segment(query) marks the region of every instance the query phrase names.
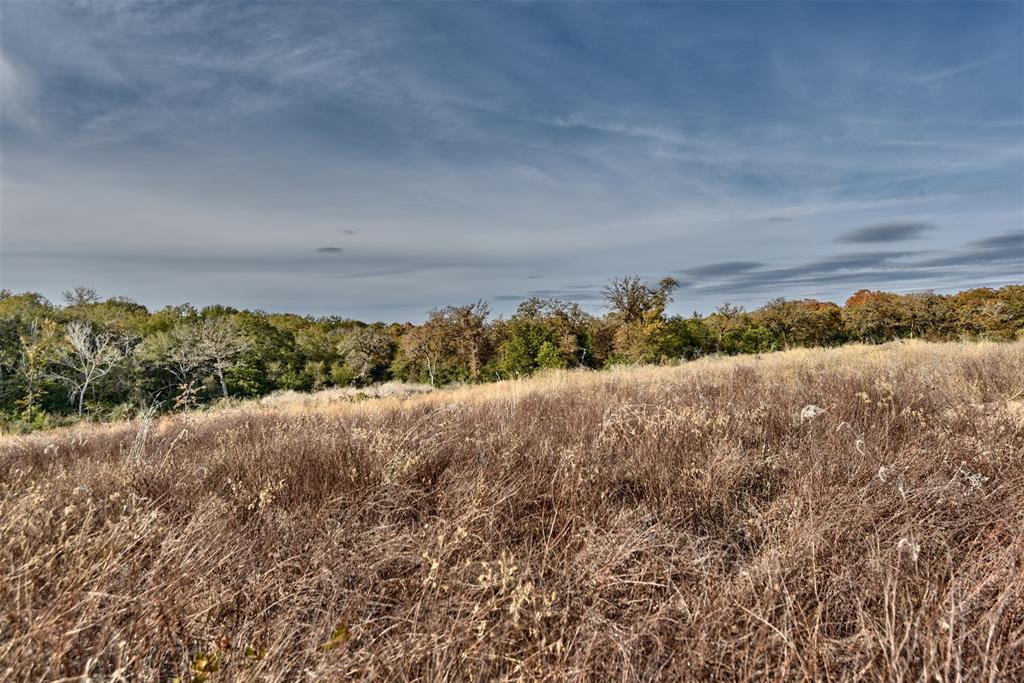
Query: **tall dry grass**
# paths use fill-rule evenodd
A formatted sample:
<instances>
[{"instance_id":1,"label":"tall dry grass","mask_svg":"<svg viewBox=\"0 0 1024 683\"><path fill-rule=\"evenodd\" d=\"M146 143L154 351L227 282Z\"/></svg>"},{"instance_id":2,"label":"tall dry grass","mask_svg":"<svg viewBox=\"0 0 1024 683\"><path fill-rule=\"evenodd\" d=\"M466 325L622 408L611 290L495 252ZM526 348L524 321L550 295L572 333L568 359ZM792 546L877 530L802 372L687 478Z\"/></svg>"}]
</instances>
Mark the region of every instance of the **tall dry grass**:
<instances>
[{"instance_id":1,"label":"tall dry grass","mask_svg":"<svg viewBox=\"0 0 1024 683\"><path fill-rule=\"evenodd\" d=\"M376 679L798 680L1024 680L1024 344L901 344L694 362L677 368L558 373L524 381L356 403L292 402L6 439L0 448L0 680L298 680Z\"/></svg>"}]
</instances>

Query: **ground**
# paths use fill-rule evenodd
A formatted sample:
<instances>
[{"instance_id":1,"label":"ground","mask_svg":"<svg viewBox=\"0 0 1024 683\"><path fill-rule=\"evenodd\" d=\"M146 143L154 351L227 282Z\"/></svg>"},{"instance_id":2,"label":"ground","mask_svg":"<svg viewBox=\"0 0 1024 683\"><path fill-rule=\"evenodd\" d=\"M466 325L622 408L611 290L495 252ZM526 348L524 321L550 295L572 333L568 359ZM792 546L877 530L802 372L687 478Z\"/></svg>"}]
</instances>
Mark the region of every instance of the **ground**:
<instances>
[{"instance_id":1,"label":"ground","mask_svg":"<svg viewBox=\"0 0 1024 683\"><path fill-rule=\"evenodd\" d=\"M532 379L418 394L326 401L281 400L139 422L85 427L0 440L0 682L86 676L138 680L464 679L709 680L1024 680L1024 344L904 343L695 361L681 366L549 373Z\"/></svg>"}]
</instances>

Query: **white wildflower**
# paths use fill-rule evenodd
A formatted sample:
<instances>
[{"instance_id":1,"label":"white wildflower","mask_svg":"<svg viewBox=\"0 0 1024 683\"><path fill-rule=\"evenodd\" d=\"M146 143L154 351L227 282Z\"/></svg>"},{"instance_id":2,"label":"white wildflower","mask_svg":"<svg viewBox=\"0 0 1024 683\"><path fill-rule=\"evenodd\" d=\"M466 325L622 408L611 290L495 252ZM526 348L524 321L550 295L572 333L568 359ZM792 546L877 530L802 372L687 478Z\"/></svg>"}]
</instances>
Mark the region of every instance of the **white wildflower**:
<instances>
[{"instance_id":1,"label":"white wildflower","mask_svg":"<svg viewBox=\"0 0 1024 683\"><path fill-rule=\"evenodd\" d=\"M909 558L910 561L916 563L918 559L921 547L920 545L911 538L905 537L901 537L897 545L897 550L901 556L905 556Z\"/></svg>"},{"instance_id":2,"label":"white wildflower","mask_svg":"<svg viewBox=\"0 0 1024 683\"><path fill-rule=\"evenodd\" d=\"M801 422L811 420L826 412L825 409L813 404L808 404L801 410L800 414Z\"/></svg>"},{"instance_id":3,"label":"white wildflower","mask_svg":"<svg viewBox=\"0 0 1024 683\"><path fill-rule=\"evenodd\" d=\"M959 483L963 490L963 495L966 496L979 492L991 478L980 473L968 471L964 466L967 463L963 462L958 468L951 483ZM957 480L962 476L962 481Z\"/></svg>"},{"instance_id":4,"label":"white wildflower","mask_svg":"<svg viewBox=\"0 0 1024 683\"><path fill-rule=\"evenodd\" d=\"M963 472L967 483L965 487L964 495L967 495L980 491L984 484L988 482L990 478L979 473Z\"/></svg>"}]
</instances>

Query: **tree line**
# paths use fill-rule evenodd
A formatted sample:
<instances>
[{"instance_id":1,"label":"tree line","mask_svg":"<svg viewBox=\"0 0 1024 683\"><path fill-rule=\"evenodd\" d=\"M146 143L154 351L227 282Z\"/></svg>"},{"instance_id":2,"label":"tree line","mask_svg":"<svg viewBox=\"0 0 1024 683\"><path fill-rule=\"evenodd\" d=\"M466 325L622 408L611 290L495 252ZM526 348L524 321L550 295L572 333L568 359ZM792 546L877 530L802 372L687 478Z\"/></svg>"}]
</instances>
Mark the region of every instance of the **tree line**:
<instances>
[{"instance_id":1,"label":"tree line","mask_svg":"<svg viewBox=\"0 0 1024 683\"><path fill-rule=\"evenodd\" d=\"M712 354L759 353L795 347L831 346L853 341L879 343L902 338L935 340L984 339L1003 340L1024 339L1024 285L974 289L950 295L927 292L907 294L860 290L840 306L829 301L775 299L752 312L726 303L709 315L671 316L665 312L679 284L669 277L654 285L634 276L612 280L603 290L607 313L596 317L572 302L534 298L521 302L513 316L493 318L486 301L431 310L422 324L368 323L340 317L314 317L211 306L199 309L187 304L152 311L127 297L103 299L92 289L83 286L64 292L64 303L56 306L38 293L0 290L0 428L20 431L62 424L86 415L108 419L129 417L141 409L171 410L233 397L256 397L281 389L308 391L341 386L363 386L389 380L445 385L457 382L479 382L525 376L544 368L602 368L618 364L675 362Z\"/></svg>"}]
</instances>

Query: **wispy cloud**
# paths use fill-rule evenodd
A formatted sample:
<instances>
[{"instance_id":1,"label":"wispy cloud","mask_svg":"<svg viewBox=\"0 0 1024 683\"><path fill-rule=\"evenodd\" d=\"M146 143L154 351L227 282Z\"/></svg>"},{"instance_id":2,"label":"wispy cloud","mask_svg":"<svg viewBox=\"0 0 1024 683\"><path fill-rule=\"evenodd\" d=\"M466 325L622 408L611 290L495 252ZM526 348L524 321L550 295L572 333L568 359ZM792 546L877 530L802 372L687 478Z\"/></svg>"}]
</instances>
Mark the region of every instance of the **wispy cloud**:
<instances>
[{"instance_id":1,"label":"wispy cloud","mask_svg":"<svg viewBox=\"0 0 1024 683\"><path fill-rule=\"evenodd\" d=\"M543 291L597 301L593 284L626 272L667 273L682 269L689 284L680 306L714 306L724 291L735 301L773 295L828 294L874 280L935 287L982 277L1020 279L1015 241L1022 214L1024 102L1012 96L1024 76L1023 4L975 4L968 13L943 2L923 15L911 5L762 5L477 4L117 2L6 3L1 30L3 286L58 293L71 283L101 281L110 289L160 304L215 291L237 305L339 306L414 318L432 305L519 292L527 279L544 274ZM835 254L841 245L897 245L911 239L930 250ZM981 226L997 242L964 246ZM132 257L121 265L101 257L104 252ZM144 255L174 252L163 264ZM160 283L146 275L160 266Z\"/></svg>"},{"instance_id":2,"label":"wispy cloud","mask_svg":"<svg viewBox=\"0 0 1024 683\"><path fill-rule=\"evenodd\" d=\"M935 266L961 266L1003 264L1015 264L1019 266L1018 276L1024 281L1024 230L1017 230L994 235L967 243L964 248L954 253L936 257L926 261L924 265Z\"/></svg>"},{"instance_id":3,"label":"wispy cloud","mask_svg":"<svg viewBox=\"0 0 1024 683\"><path fill-rule=\"evenodd\" d=\"M958 249L939 255L926 251L886 251L840 254L795 264L741 268L731 271L720 263L691 269L687 273L704 272L709 276L705 281L688 283L687 292L727 295L776 292L795 289L806 294L816 291L835 291L836 287L852 290L861 286L882 287L888 284L917 283L922 289L937 286L965 286L1024 278L1024 231L1013 231L969 242Z\"/></svg>"},{"instance_id":4,"label":"wispy cloud","mask_svg":"<svg viewBox=\"0 0 1024 683\"><path fill-rule=\"evenodd\" d=\"M891 222L865 226L842 234L836 240L837 242L861 244L882 243L902 241L923 237L927 233L933 231L935 226L926 222Z\"/></svg>"},{"instance_id":5,"label":"wispy cloud","mask_svg":"<svg viewBox=\"0 0 1024 683\"><path fill-rule=\"evenodd\" d=\"M955 77L995 63L1005 58L1005 56L996 56L978 60L974 60L926 72L913 76L910 80L915 83L922 84L929 84Z\"/></svg>"},{"instance_id":6,"label":"wispy cloud","mask_svg":"<svg viewBox=\"0 0 1024 683\"><path fill-rule=\"evenodd\" d=\"M687 268L677 271L682 274L692 277L733 275L738 273L742 273L762 267L765 263L758 261L725 261L706 265Z\"/></svg>"},{"instance_id":7,"label":"wispy cloud","mask_svg":"<svg viewBox=\"0 0 1024 683\"><path fill-rule=\"evenodd\" d=\"M34 87L25 74L20 72L7 58L0 50L0 118L35 132L39 131L40 123L34 112Z\"/></svg>"},{"instance_id":8,"label":"wispy cloud","mask_svg":"<svg viewBox=\"0 0 1024 683\"><path fill-rule=\"evenodd\" d=\"M1024 230L1019 230L1015 231L1011 231L970 242L970 246L977 249L997 249L1024 250Z\"/></svg>"},{"instance_id":9,"label":"wispy cloud","mask_svg":"<svg viewBox=\"0 0 1024 683\"><path fill-rule=\"evenodd\" d=\"M528 298L554 299L584 304L592 304L603 301L603 294L599 288L584 289L575 288L571 289L551 289L529 290L524 292L512 294L500 294L494 297L496 301L507 302L521 302Z\"/></svg>"},{"instance_id":10,"label":"wispy cloud","mask_svg":"<svg viewBox=\"0 0 1024 683\"><path fill-rule=\"evenodd\" d=\"M534 119L539 123L557 128L578 129L636 138L643 138L666 144L675 145L692 144L692 140L676 131L665 127L630 124L612 120L595 120L580 112L575 112L565 116Z\"/></svg>"}]
</instances>

